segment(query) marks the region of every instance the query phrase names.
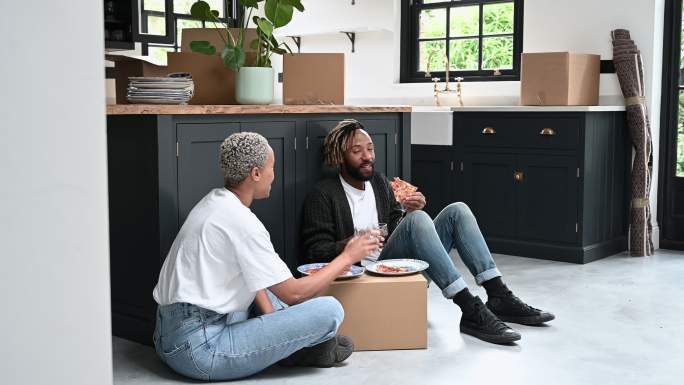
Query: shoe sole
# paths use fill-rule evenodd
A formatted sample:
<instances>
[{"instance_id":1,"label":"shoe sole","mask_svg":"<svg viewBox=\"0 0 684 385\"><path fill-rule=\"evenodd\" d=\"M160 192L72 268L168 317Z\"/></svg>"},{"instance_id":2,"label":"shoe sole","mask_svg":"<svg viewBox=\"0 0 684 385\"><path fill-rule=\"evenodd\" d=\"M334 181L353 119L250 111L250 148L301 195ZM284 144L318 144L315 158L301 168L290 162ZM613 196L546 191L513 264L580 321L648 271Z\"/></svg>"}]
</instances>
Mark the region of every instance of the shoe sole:
<instances>
[{"instance_id":1,"label":"shoe sole","mask_svg":"<svg viewBox=\"0 0 684 385\"><path fill-rule=\"evenodd\" d=\"M470 335L486 342L497 344L506 344L511 343L517 341L521 339L521 334L510 334L505 336L499 335L490 335L482 332L476 329L461 326L460 330L462 333Z\"/></svg>"},{"instance_id":2,"label":"shoe sole","mask_svg":"<svg viewBox=\"0 0 684 385\"><path fill-rule=\"evenodd\" d=\"M546 313L548 314L544 314L537 316L509 316L497 315L498 318L504 322L515 323L525 325L538 325L555 319L555 315Z\"/></svg>"}]
</instances>

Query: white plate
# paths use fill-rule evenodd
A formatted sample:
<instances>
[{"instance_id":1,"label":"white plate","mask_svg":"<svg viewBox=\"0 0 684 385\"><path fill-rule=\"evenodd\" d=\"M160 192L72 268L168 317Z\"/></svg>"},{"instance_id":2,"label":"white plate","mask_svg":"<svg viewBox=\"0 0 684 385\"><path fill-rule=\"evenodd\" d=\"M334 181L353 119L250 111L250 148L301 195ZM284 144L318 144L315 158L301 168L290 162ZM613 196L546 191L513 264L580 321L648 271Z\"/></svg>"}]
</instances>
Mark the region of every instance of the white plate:
<instances>
[{"instance_id":1,"label":"white plate","mask_svg":"<svg viewBox=\"0 0 684 385\"><path fill-rule=\"evenodd\" d=\"M426 270L430 265L426 262L421 260L411 259L389 259L378 261L365 267L367 270L373 273L382 275L393 276L407 275L412 274ZM398 268L403 270L399 272L385 272L379 271L379 266L382 265L389 267Z\"/></svg>"},{"instance_id":2,"label":"white plate","mask_svg":"<svg viewBox=\"0 0 684 385\"><path fill-rule=\"evenodd\" d=\"M357 277L363 275L365 268L354 265L352 265L351 270L339 276L335 279L343 279ZM305 275L310 275L309 270L314 269L319 269L326 266L329 263L310 263L312 264L307 264L297 267L297 270L301 273Z\"/></svg>"}]
</instances>

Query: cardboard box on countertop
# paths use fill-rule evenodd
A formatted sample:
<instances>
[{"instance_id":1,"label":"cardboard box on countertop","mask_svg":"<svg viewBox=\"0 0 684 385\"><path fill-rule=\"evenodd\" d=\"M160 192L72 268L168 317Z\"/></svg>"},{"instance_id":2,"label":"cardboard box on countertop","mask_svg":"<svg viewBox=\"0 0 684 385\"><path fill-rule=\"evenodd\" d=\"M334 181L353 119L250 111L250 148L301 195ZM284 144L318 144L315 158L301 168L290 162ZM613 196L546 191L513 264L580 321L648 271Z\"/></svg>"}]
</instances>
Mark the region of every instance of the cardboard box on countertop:
<instances>
[{"instance_id":1,"label":"cardboard box on countertop","mask_svg":"<svg viewBox=\"0 0 684 385\"><path fill-rule=\"evenodd\" d=\"M167 54L168 62L166 66L157 64L153 58L119 54L108 54L105 59L115 61L115 70L116 104L128 104L126 97L126 92L128 85L128 77L135 76L166 76L170 73L177 72L188 72L192 74L194 85L194 96L187 104L237 104L234 93L235 72L225 66L220 57L220 53L224 46L220 36L215 29L194 28L182 30L182 39L181 52L171 52ZM217 54L212 56L195 53L190 50L189 45L192 40L206 40L214 44L217 50ZM244 46L247 53L247 63L253 62L255 57L254 49L249 48L249 43L256 35L256 29L247 29ZM237 34L237 29L231 29L233 33Z\"/></svg>"},{"instance_id":2,"label":"cardboard box on countertop","mask_svg":"<svg viewBox=\"0 0 684 385\"><path fill-rule=\"evenodd\" d=\"M343 53L298 53L283 55L283 104L290 105L306 105L327 104L344 105L345 74Z\"/></svg>"},{"instance_id":3,"label":"cardboard box on countertop","mask_svg":"<svg viewBox=\"0 0 684 385\"><path fill-rule=\"evenodd\" d=\"M600 55L560 52L545 52L543 53L523 53L521 57L521 86L520 105L598 105L600 73Z\"/></svg>"},{"instance_id":4,"label":"cardboard box on countertop","mask_svg":"<svg viewBox=\"0 0 684 385\"><path fill-rule=\"evenodd\" d=\"M223 49L225 45L223 38L228 39L225 29L219 28L186 28L181 31L181 39L180 52L193 52L190 48L190 43L193 41L207 41L215 47L218 55ZM256 51L250 47L250 42L257 37L256 29L245 29L245 35L243 47L247 53ZM237 39L239 30L240 29L234 28L229 29L235 39Z\"/></svg>"},{"instance_id":5,"label":"cardboard box on countertop","mask_svg":"<svg viewBox=\"0 0 684 385\"><path fill-rule=\"evenodd\" d=\"M169 72L166 66L155 64L153 59L131 55L115 54L106 54L105 59L115 62L114 72L116 99L116 104L129 104L126 98L129 77L140 76L144 76L161 77L166 76Z\"/></svg>"},{"instance_id":6,"label":"cardboard box on countertop","mask_svg":"<svg viewBox=\"0 0 684 385\"><path fill-rule=\"evenodd\" d=\"M341 302L345 312L345 318L337 334L350 336L354 342L356 351L368 350L415 349L427 348L427 281L420 273L406 276L377 276L366 274L358 278L333 281L326 294L333 296Z\"/></svg>"}]
</instances>

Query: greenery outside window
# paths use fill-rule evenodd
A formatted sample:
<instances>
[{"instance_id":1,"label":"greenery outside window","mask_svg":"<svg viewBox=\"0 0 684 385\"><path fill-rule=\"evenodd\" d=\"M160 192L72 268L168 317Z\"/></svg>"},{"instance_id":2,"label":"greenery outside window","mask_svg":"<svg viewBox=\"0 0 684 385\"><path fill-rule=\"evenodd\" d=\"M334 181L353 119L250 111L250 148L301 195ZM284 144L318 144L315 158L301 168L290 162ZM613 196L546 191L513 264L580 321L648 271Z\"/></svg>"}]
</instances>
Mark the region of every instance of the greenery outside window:
<instances>
[{"instance_id":1,"label":"greenery outside window","mask_svg":"<svg viewBox=\"0 0 684 385\"><path fill-rule=\"evenodd\" d=\"M450 77L462 77L467 81L500 80L519 80L520 54L522 50L522 18L523 0L402 0L401 43L401 82L430 82L432 77L439 77L444 80L446 65L448 60Z\"/></svg>"},{"instance_id":2,"label":"greenery outside window","mask_svg":"<svg viewBox=\"0 0 684 385\"><path fill-rule=\"evenodd\" d=\"M193 19L189 12L192 5L197 0L174 0L173 5L173 11L174 25L176 30L174 36L174 43L170 45L161 44L145 43L142 46L142 54L154 57L163 63L167 62L166 55L167 52L179 52L181 44L181 31L186 28L216 28L212 23ZM142 32L162 35L165 33L164 4L164 0L143 0L141 15L141 28ZM232 15L235 11L232 0L204 0L214 9L219 11L219 18L228 23L235 19Z\"/></svg>"}]
</instances>

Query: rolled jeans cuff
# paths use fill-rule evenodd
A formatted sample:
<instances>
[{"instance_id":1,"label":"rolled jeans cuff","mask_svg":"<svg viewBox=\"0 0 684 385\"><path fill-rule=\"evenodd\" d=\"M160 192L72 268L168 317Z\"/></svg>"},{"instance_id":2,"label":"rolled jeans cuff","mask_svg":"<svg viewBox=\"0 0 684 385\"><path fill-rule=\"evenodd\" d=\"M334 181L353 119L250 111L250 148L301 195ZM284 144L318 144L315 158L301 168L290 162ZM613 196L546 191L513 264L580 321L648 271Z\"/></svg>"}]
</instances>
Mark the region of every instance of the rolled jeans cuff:
<instances>
[{"instance_id":1,"label":"rolled jeans cuff","mask_svg":"<svg viewBox=\"0 0 684 385\"><path fill-rule=\"evenodd\" d=\"M475 280L478 285L482 285L482 283L491 279L502 276L501 272L497 269L499 268L494 267L494 268L489 269L482 272L475 276Z\"/></svg>"},{"instance_id":2,"label":"rolled jeans cuff","mask_svg":"<svg viewBox=\"0 0 684 385\"><path fill-rule=\"evenodd\" d=\"M467 287L467 285L465 281L462 277L459 277L459 278L449 285L442 290L442 295L443 293L444 297L449 299L453 298L456 294L462 290Z\"/></svg>"}]
</instances>

